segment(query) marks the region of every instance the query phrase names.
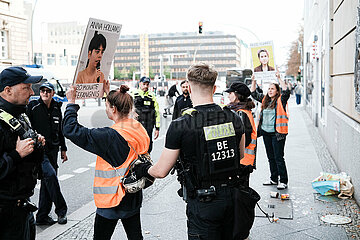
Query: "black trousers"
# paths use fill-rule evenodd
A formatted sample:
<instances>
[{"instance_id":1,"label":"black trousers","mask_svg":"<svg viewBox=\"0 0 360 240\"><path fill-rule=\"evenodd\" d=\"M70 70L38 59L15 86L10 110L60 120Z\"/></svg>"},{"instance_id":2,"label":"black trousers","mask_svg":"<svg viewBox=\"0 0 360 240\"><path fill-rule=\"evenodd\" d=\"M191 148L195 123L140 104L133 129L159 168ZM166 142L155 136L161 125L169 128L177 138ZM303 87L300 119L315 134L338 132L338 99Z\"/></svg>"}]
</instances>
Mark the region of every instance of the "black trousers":
<instances>
[{"instance_id":1,"label":"black trousers","mask_svg":"<svg viewBox=\"0 0 360 240\"><path fill-rule=\"evenodd\" d=\"M21 207L15 206L15 203L10 206L2 205L0 202L0 240L35 240L35 232L36 234L35 221L33 215L33 213Z\"/></svg>"},{"instance_id":2,"label":"black trousers","mask_svg":"<svg viewBox=\"0 0 360 240\"><path fill-rule=\"evenodd\" d=\"M254 220L255 215L254 208L256 203L259 199L257 193L252 196L253 192L249 193L249 187L245 192L236 187L225 187L216 189L216 196L211 202L201 202L198 198L192 199L189 197L186 210L187 217L188 237L189 240L233 240L244 239L248 236Z\"/></svg>"},{"instance_id":3,"label":"black trousers","mask_svg":"<svg viewBox=\"0 0 360 240\"><path fill-rule=\"evenodd\" d=\"M263 134L263 139L269 163L270 171L271 175L270 177L272 181L277 182L278 182L278 176L280 176L280 182L283 183L287 184L288 182L288 177L287 170L284 157L284 153L285 141L287 139L277 140L276 134Z\"/></svg>"},{"instance_id":4,"label":"black trousers","mask_svg":"<svg viewBox=\"0 0 360 240\"><path fill-rule=\"evenodd\" d=\"M96 214L94 228L94 240L110 240L118 221L118 219L108 219ZM121 219L124 229L127 235L128 240L143 240L143 238L141 230L140 213L137 214L129 218L123 219Z\"/></svg>"},{"instance_id":5,"label":"black trousers","mask_svg":"<svg viewBox=\"0 0 360 240\"><path fill-rule=\"evenodd\" d=\"M55 212L58 216L62 216L66 215L67 211L67 205L61 191L59 183L57 176L57 165L55 165L57 161L58 150L54 150L46 153L43 160L42 165L43 177L41 181L40 193L39 198L39 208L36 217L39 222L49 215L52 207L53 202L55 206Z\"/></svg>"},{"instance_id":6,"label":"black trousers","mask_svg":"<svg viewBox=\"0 0 360 240\"><path fill-rule=\"evenodd\" d=\"M152 132L153 134L154 125L148 126L144 125L144 129L145 128L150 139L149 150L148 148L148 153L151 153L153 147Z\"/></svg>"}]
</instances>

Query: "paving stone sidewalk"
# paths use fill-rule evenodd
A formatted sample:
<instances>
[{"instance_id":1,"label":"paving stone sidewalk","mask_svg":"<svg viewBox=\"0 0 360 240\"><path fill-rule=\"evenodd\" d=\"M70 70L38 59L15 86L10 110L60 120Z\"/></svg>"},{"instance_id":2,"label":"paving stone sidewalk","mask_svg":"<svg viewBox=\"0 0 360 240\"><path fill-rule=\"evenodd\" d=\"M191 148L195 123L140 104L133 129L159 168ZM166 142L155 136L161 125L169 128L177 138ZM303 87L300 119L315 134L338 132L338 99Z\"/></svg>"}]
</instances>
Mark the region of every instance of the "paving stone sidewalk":
<instances>
[{"instance_id":1,"label":"paving stone sidewalk","mask_svg":"<svg viewBox=\"0 0 360 240\"><path fill-rule=\"evenodd\" d=\"M280 219L277 223L270 223L266 217L256 217L249 239L253 240L261 239L360 239L360 231L359 208L354 200L342 200L335 202L326 202L317 200L318 194L311 188L311 181L318 176L321 171L337 173L339 172L326 147L309 117L302 107L297 107L292 98L290 102L290 121L289 134L285 148L285 156L289 177L289 188L280 193L289 193L293 206L293 220ZM145 239L152 239L180 240L187 239L186 230L185 204L176 193L179 185L176 181L176 177L172 175L160 180L156 180L154 186L144 191L144 200L141 212L143 235ZM258 142L257 169L251 176L250 184L261 196L263 200L269 198L270 191L278 191L275 186L263 186L262 184L269 176L268 164L262 138ZM92 239L94 219L94 212L89 212L87 217L54 238L58 240L71 239ZM320 217L327 214L337 214L349 217L353 220L350 224L342 225L327 224L320 220ZM116 228L112 239L127 239L120 222ZM45 231L51 231L50 227Z\"/></svg>"}]
</instances>

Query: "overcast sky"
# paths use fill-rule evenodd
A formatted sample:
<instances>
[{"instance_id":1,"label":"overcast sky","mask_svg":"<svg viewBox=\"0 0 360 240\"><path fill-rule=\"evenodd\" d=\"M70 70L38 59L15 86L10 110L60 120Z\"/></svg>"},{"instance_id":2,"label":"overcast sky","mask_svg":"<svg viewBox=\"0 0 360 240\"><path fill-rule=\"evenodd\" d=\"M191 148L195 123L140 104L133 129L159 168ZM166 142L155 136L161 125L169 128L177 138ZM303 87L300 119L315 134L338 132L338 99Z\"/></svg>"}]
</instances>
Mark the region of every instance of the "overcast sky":
<instances>
[{"instance_id":1,"label":"overcast sky","mask_svg":"<svg viewBox=\"0 0 360 240\"><path fill-rule=\"evenodd\" d=\"M297 39L298 33L303 17L303 0L220 0L216 1L212 0L122 0L37 0L36 8L34 14L34 23L33 27L34 35L38 36L41 31L41 25L48 22L55 22L76 21L82 24L86 25L90 17L123 24L121 35L148 33L193 32L198 31L198 22L203 21L203 31L221 31L231 34L235 34L246 43L258 42L257 37L261 41L273 40L277 65L285 63L291 42ZM36 0L26 0L32 2Z\"/></svg>"}]
</instances>

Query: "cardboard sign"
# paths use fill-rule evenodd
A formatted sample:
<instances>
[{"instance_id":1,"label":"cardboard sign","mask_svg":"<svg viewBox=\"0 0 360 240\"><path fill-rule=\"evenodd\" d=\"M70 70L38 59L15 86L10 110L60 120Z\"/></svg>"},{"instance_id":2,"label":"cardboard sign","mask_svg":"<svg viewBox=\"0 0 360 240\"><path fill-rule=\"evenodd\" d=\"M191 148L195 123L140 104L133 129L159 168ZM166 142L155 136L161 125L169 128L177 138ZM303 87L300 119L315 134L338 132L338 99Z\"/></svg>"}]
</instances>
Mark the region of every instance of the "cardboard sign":
<instances>
[{"instance_id":1,"label":"cardboard sign","mask_svg":"<svg viewBox=\"0 0 360 240\"><path fill-rule=\"evenodd\" d=\"M254 43L250 44L252 60L253 71L255 76L256 81L261 81L261 83L267 83L272 82L277 80L276 76L275 75L276 71L274 54L273 47L273 42L271 41L266 41L268 42L264 42Z\"/></svg>"},{"instance_id":2,"label":"cardboard sign","mask_svg":"<svg viewBox=\"0 0 360 240\"><path fill-rule=\"evenodd\" d=\"M90 18L87 27L82 46L73 82L77 86L76 97L78 99L93 98L98 98L103 96L103 88L105 83L107 82L117 43L119 38L122 25L101 20Z\"/></svg>"}]
</instances>

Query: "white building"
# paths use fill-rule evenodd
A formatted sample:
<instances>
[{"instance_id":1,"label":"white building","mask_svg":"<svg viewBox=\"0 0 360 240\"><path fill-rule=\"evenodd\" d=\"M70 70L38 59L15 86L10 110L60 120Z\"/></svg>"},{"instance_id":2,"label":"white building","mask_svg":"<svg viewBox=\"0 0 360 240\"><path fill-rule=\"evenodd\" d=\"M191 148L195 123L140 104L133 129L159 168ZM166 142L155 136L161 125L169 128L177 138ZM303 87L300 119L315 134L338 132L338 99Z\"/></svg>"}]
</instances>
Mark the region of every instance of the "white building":
<instances>
[{"instance_id":1,"label":"white building","mask_svg":"<svg viewBox=\"0 0 360 240\"><path fill-rule=\"evenodd\" d=\"M27 18L28 18L25 13L25 9L24 2L20 1L0 0L0 65L18 65L28 63L30 57L28 49L28 45Z\"/></svg>"},{"instance_id":2,"label":"white building","mask_svg":"<svg viewBox=\"0 0 360 240\"><path fill-rule=\"evenodd\" d=\"M360 147L360 113L356 110L355 103L355 92L358 92L359 78L355 82L354 75L354 70L358 51L356 47L356 28L360 27L357 23L359 2L358 0L331 0L327 1L319 0L304 0L304 47L303 51L305 95L305 107L310 116L313 120L326 144L338 168L352 177L352 181L355 187L355 197L359 202L360 196ZM359 42L360 44L360 35L358 37Z\"/></svg>"}]
</instances>

